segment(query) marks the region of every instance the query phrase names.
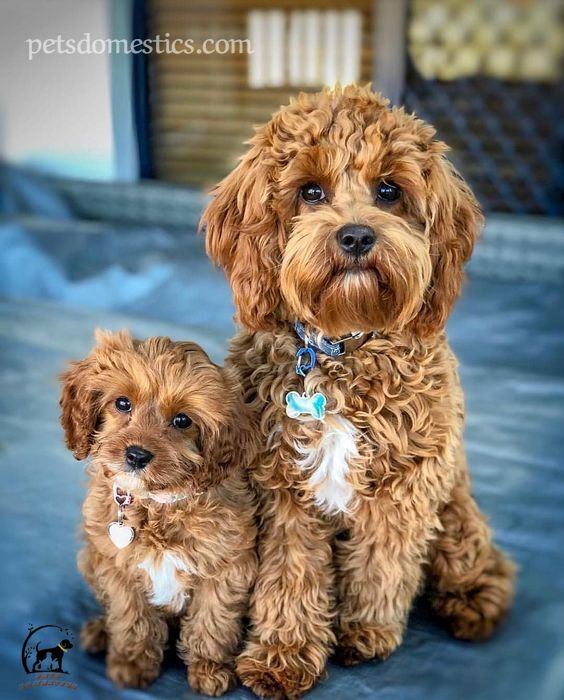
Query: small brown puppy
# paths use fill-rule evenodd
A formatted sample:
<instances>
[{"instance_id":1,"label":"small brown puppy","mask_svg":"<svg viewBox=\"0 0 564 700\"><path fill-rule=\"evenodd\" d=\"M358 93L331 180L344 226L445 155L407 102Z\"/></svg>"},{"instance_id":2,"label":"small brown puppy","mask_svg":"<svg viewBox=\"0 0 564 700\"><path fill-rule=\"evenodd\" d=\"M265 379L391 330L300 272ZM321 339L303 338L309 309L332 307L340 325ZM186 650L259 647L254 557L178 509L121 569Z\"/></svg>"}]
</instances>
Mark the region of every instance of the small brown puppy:
<instances>
[{"instance_id":1,"label":"small brown puppy","mask_svg":"<svg viewBox=\"0 0 564 700\"><path fill-rule=\"evenodd\" d=\"M168 621L179 621L179 653L189 666L188 681L195 691L219 696L235 684L234 661L242 639L242 622L256 570L254 508L239 462L244 434L244 414L232 373L213 364L197 344L158 337L140 342L123 332L115 334L97 333L97 346L86 359L72 363L62 377L63 386L60 404L67 445L78 460L92 455L87 496L83 509L86 545L79 556L79 567L104 609L104 615L85 624L80 641L89 652L107 650L107 674L118 686L145 687L158 676L168 633Z\"/></svg>"}]
</instances>

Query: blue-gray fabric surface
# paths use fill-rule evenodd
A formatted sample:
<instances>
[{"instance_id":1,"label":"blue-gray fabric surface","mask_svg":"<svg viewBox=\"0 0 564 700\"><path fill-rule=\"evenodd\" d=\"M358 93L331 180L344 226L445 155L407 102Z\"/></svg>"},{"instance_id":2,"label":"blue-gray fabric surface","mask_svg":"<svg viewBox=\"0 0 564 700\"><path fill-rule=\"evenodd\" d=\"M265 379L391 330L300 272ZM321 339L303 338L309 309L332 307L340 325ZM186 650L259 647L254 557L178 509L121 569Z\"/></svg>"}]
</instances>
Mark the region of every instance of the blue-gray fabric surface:
<instances>
[{"instance_id":1,"label":"blue-gray fabric surface","mask_svg":"<svg viewBox=\"0 0 564 700\"><path fill-rule=\"evenodd\" d=\"M110 228L93 223L30 221L3 225L0 267L0 350L1 358L0 441L2 472L0 540L1 580L0 697L20 697L19 684L27 680L19 658L28 625L55 624L71 629L76 639L82 622L96 612L95 600L75 568L81 503L84 496L84 468L65 450L58 421L58 390L56 376L69 358L84 356L91 344L93 327L130 327L137 335L163 334L200 341L220 361L232 331L230 294L223 278L205 261L201 241L193 236L156 229ZM458 355L467 401L467 445L476 497L489 517L498 543L514 557L520 568L517 596L509 619L492 640L478 645L454 641L421 601L413 612L404 643L388 661L370 663L348 670L330 664L328 676L307 697L318 698L397 700L556 700L564 697L564 479L562 448L564 425L564 289L557 284L500 282L473 274L449 324L449 337ZM192 698L181 662L169 651L161 677L146 691L118 691L106 680L103 657L86 655L76 647L64 659L80 700L115 698ZM25 690L29 698L73 697L73 691L55 687ZM252 695L240 687L228 697L249 699Z\"/></svg>"}]
</instances>

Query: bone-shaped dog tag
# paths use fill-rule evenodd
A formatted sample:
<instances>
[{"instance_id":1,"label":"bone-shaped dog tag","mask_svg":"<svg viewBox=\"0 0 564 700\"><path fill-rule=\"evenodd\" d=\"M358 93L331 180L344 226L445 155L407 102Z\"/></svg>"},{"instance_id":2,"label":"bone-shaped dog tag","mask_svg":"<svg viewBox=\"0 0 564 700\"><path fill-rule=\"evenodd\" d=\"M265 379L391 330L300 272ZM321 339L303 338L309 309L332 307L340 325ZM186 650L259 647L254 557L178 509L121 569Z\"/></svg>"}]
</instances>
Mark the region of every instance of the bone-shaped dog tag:
<instances>
[{"instance_id":1,"label":"bone-shaped dog tag","mask_svg":"<svg viewBox=\"0 0 564 700\"><path fill-rule=\"evenodd\" d=\"M325 416L326 399L324 395L320 393L316 393L311 396L304 394L300 395L297 391L291 391L286 396L286 414L291 418L297 418L301 415L309 415L318 420L323 420Z\"/></svg>"}]
</instances>

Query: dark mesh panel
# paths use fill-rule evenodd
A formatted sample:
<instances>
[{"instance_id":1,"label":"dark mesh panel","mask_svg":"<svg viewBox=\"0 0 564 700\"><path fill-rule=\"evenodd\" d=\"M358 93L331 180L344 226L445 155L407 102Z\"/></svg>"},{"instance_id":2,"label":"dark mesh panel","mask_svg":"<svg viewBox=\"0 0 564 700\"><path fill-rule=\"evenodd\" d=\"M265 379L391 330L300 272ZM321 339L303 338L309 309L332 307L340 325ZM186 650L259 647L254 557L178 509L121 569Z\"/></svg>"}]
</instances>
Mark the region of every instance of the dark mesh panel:
<instances>
[{"instance_id":1,"label":"dark mesh panel","mask_svg":"<svg viewBox=\"0 0 564 700\"><path fill-rule=\"evenodd\" d=\"M438 136L451 146L453 160L471 185L486 211L552 215L564 215L562 150L564 141L564 87L562 83L511 83L483 77L446 82L424 79L411 68L406 84L404 102L408 110L412 110L437 128Z\"/></svg>"}]
</instances>

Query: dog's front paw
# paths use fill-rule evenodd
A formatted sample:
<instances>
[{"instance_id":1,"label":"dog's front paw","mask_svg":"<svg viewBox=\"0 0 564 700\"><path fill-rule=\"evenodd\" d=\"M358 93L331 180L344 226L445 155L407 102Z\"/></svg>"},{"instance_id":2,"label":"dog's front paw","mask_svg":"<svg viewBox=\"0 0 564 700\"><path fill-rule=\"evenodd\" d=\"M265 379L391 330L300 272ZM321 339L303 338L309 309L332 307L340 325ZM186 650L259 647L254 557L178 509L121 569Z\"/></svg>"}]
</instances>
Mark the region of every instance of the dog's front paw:
<instances>
[{"instance_id":1,"label":"dog's front paw","mask_svg":"<svg viewBox=\"0 0 564 700\"><path fill-rule=\"evenodd\" d=\"M131 659L116 653L109 653L107 661L107 676L113 683L119 687L144 688L150 685L158 676L160 669L160 665L147 660L146 656L139 658Z\"/></svg>"},{"instance_id":2,"label":"dog's front paw","mask_svg":"<svg viewBox=\"0 0 564 700\"><path fill-rule=\"evenodd\" d=\"M345 666L352 666L374 658L385 659L400 645L402 637L402 627L398 625L364 625L357 623L342 623L337 633L337 646L334 658L337 662Z\"/></svg>"},{"instance_id":3,"label":"dog's front paw","mask_svg":"<svg viewBox=\"0 0 564 700\"><path fill-rule=\"evenodd\" d=\"M326 650L305 649L287 648L280 646L273 646L261 645L255 642L250 642L245 650L238 659L237 672L242 683L260 697L276 700L294 700L300 697L312 687L321 675L325 661ZM311 672L316 666L320 669L317 673Z\"/></svg>"},{"instance_id":4,"label":"dog's front paw","mask_svg":"<svg viewBox=\"0 0 564 700\"><path fill-rule=\"evenodd\" d=\"M97 617L88 621L83 625L80 636L80 642L83 649L90 653L99 653L107 650L108 638L105 621L105 617Z\"/></svg>"},{"instance_id":5,"label":"dog's front paw","mask_svg":"<svg viewBox=\"0 0 564 700\"><path fill-rule=\"evenodd\" d=\"M218 696L222 695L235 686L237 681L236 675L232 667L226 664L222 664L208 659L195 659L188 662L188 681L191 688L196 692L211 696Z\"/></svg>"}]
</instances>

